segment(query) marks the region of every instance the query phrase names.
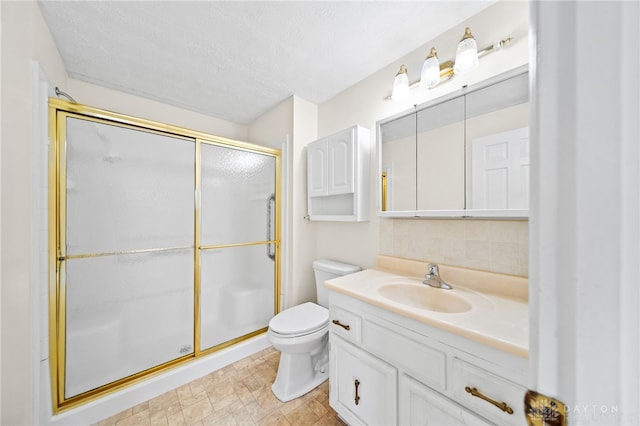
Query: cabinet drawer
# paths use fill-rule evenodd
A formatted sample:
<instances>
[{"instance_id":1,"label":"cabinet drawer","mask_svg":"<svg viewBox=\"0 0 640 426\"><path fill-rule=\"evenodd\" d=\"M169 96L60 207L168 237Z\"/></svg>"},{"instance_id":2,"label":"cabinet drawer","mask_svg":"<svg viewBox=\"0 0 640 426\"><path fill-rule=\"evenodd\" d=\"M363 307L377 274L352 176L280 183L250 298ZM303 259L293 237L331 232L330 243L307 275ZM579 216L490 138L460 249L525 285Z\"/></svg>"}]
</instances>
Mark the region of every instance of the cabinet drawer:
<instances>
[{"instance_id":1,"label":"cabinet drawer","mask_svg":"<svg viewBox=\"0 0 640 426\"><path fill-rule=\"evenodd\" d=\"M437 392L431 389L408 376L401 374L399 381L399 424L404 426L433 425L460 425L487 426L491 425L487 421L463 408Z\"/></svg>"},{"instance_id":2,"label":"cabinet drawer","mask_svg":"<svg viewBox=\"0 0 640 426\"><path fill-rule=\"evenodd\" d=\"M333 333L352 343L360 344L362 340L361 334L362 332L362 318L358 315L357 315L337 306L332 305L330 309L330 319L329 330Z\"/></svg>"},{"instance_id":3,"label":"cabinet drawer","mask_svg":"<svg viewBox=\"0 0 640 426\"><path fill-rule=\"evenodd\" d=\"M419 341L419 337L411 338L411 334L405 330L406 335L400 334L400 332L370 321L366 321L363 327L363 339L365 348L372 353L377 355L403 370L413 377L433 388L440 391L444 391L446 387L446 354Z\"/></svg>"},{"instance_id":4,"label":"cabinet drawer","mask_svg":"<svg viewBox=\"0 0 640 426\"><path fill-rule=\"evenodd\" d=\"M525 424L526 420L523 405L525 388L476 366L456 358L452 361L453 393L455 400L462 405L500 425L518 425ZM512 411L511 415L494 404L505 404ZM479 392L477 397L468 391Z\"/></svg>"}]
</instances>

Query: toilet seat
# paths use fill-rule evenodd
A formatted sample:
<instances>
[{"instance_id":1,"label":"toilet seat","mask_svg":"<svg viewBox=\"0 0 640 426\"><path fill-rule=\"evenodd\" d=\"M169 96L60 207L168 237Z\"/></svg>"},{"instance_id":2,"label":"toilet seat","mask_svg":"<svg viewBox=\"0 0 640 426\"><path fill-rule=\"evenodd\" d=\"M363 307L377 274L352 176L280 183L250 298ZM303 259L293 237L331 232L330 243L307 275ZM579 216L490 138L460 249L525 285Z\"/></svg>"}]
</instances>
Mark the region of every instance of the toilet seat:
<instances>
[{"instance_id":1,"label":"toilet seat","mask_svg":"<svg viewBox=\"0 0 640 426\"><path fill-rule=\"evenodd\" d=\"M269 323L269 327L270 331L284 337L297 337L313 333L323 328L328 326L329 318L329 313L327 309L312 302L308 302L282 311L271 319Z\"/></svg>"}]
</instances>

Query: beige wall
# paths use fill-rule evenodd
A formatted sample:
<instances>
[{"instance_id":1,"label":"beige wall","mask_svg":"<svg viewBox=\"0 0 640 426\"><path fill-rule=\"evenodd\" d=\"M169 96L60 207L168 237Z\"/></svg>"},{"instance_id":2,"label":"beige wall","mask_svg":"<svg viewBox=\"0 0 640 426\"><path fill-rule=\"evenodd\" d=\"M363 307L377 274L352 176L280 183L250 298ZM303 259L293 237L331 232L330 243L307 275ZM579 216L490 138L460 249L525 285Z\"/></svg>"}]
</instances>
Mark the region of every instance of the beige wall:
<instances>
[{"instance_id":1,"label":"beige wall","mask_svg":"<svg viewBox=\"0 0 640 426\"><path fill-rule=\"evenodd\" d=\"M248 134L247 126L233 123L223 120L172 106L137 96L68 78L67 92L79 103L98 108L181 127L241 141L246 141Z\"/></svg>"},{"instance_id":2,"label":"beige wall","mask_svg":"<svg viewBox=\"0 0 640 426\"><path fill-rule=\"evenodd\" d=\"M297 96L294 96L293 144L292 155L293 168L291 176L293 203L290 218L292 223L293 239L292 253L293 273L291 279L291 294L286 302L286 306L291 306L308 301L316 301L316 291L312 263L316 258L316 223L303 219L307 214L307 176L306 145L318 138L317 121L318 113L317 106Z\"/></svg>"},{"instance_id":3,"label":"beige wall","mask_svg":"<svg viewBox=\"0 0 640 426\"><path fill-rule=\"evenodd\" d=\"M285 257L282 263L281 275L283 288L281 292L284 296L283 307L288 307L308 301L316 301L315 284L311 265L316 256L316 240L315 224L304 219L307 212L306 199L306 145L317 138L317 106L297 96L292 96L279 104L249 125L248 141L278 148L284 140L288 139L288 147L283 154L283 173L288 176L284 187L283 207L286 212L283 222L283 253Z\"/></svg>"},{"instance_id":4,"label":"beige wall","mask_svg":"<svg viewBox=\"0 0 640 426\"><path fill-rule=\"evenodd\" d=\"M254 143L279 149L281 144L286 137L291 137L293 133L293 117L294 97L289 97L248 125L248 130L247 141Z\"/></svg>"},{"instance_id":5,"label":"beige wall","mask_svg":"<svg viewBox=\"0 0 640 426\"><path fill-rule=\"evenodd\" d=\"M525 2L505 2L497 3L379 71L333 98L318 106L318 136L322 137L358 123L371 129L371 143L375 147L376 121L409 109L415 104L419 104L459 89L464 84L474 84L497 74L527 64L529 55L528 48L529 3ZM372 266L378 253L421 259L428 253L433 259L426 259L499 272L526 274L525 253L518 252L518 261L513 260L513 252L507 253L507 246L496 246L490 257L480 256L479 250L487 244L502 242L492 240L492 235L511 235L505 243L518 245L518 251L526 248L528 239L521 230L527 227L527 222L491 221L489 227L477 230L473 221L457 220L438 221L427 219L381 219L376 216L376 183L377 167L373 166L371 176L372 214L369 222L355 224L322 222L317 222L317 255L355 263L365 267ZM481 59L479 68L467 76L456 76L453 80L430 91L414 90L408 100L400 102L384 100L390 93L394 75L402 63L407 65L411 81L418 79L421 65L430 47L436 45L441 61L454 57L457 43L464 31L464 26L470 26L481 48L509 36L514 36L513 42L507 47ZM511 260L504 264L497 259L501 254L509 254ZM372 165L377 165L377 153L372 149ZM510 231L514 227L519 230L515 234ZM466 237L467 227L470 236Z\"/></svg>"},{"instance_id":6,"label":"beige wall","mask_svg":"<svg viewBox=\"0 0 640 426\"><path fill-rule=\"evenodd\" d=\"M32 400L35 394L33 387L33 357L39 356L31 350L33 336L31 264L33 232L31 218L33 194L32 169L32 141L34 137L32 119L32 60L38 61L51 82L65 91L67 78L61 59L35 2L1 2L2 60L2 178L1 182L2 212L2 256L1 265L2 287L2 340L1 344L2 358L1 372L2 378L2 417L0 423L10 425L37 424L32 417Z\"/></svg>"}]
</instances>

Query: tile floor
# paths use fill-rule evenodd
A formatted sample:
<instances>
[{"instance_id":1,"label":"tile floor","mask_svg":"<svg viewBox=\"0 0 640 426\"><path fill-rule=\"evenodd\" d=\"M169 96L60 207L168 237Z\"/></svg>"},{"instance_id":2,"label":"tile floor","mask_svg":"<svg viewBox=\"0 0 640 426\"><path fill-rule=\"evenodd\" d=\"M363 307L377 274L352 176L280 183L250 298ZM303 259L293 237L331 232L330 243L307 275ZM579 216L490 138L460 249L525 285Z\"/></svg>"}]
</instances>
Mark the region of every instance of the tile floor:
<instances>
[{"instance_id":1,"label":"tile floor","mask_svg":"<svg viewBox=\"0 0 640 426\"><path fill-rule=\"evenodd\" d=\"M329 394L328 382L302 397L287 403L280 402L272 393L270 387L276 375L280 353L272 348L268 348L174 390L131 408L98 423L99 426L167 425L196 425L200 426L215 425L285 425L343 426L334 410L329 407Z\"/></svg>"}]
</instances>

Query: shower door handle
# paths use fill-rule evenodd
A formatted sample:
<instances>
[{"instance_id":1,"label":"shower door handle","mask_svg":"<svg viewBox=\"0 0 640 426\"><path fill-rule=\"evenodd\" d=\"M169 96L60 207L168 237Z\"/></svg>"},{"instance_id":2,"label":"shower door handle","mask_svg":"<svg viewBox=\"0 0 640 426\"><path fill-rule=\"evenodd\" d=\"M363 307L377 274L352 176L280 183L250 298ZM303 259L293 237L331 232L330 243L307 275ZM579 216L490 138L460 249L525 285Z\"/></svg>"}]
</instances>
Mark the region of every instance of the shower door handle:
<instances>
[{"instance_id":1,"label":"shower door handle","mask_svg":"<svg viewBox=\"0 0 640 426\"><path fill-rule=\"evenodd\" d=\"M272 205L275 205L275 194L271 194L267 201L267 241L272 241L271 231L272 225ZM267 243L267 255L271 260L275 260L275 250L272 243Z\"/></svg>"}]
</instances>

